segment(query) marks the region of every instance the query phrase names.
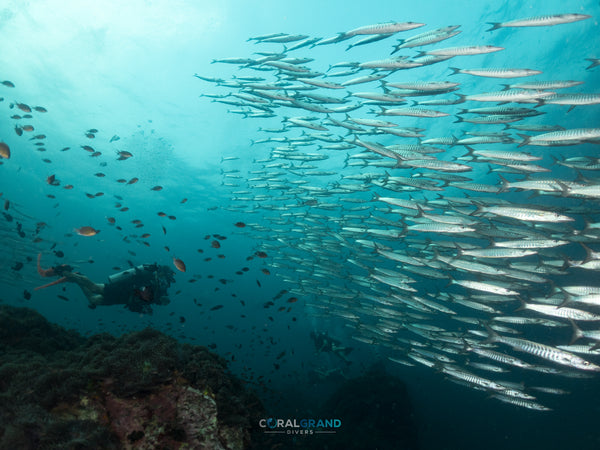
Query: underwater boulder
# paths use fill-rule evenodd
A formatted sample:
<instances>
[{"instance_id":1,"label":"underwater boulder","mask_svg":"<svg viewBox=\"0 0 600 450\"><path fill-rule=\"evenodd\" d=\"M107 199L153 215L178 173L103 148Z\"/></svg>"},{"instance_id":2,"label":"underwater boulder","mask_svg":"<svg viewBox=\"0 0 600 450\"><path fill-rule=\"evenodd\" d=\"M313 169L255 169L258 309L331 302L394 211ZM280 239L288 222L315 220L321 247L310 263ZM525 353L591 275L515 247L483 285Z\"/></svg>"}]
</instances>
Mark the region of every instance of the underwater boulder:
<instances>
[{"instance_id":1,"label":"underwater boulder","mask_svg":"<svg viewBox=\"0 0 600 450\"><path fill-rule=\"evenodd\" d=\"M127 334L117 338L108 334L95 335L88 339L49 323L34 310L0 305L0 319L5 329L0 338L0 403L0 448L39 449L131 449L172 448L243 449L250 446L252 425L263 412L262 405L256 396L244 389L242 382L229 373L226 361L203 347L183 344L153 329Z\"/></svg>"},{"instance_id":2,"label":"underwater boulder","mask_svg":"<svg viewBox=\"0 0 600 450\"><path fill-rule=\"evenodd\" d=\"M317 440L330 450L345 449L344 450L374 448L381 450L413 450L418 448L417 427L414 420L412 407L405 385L399 378L389 375L381 367L372 369L364 376L348 380L323 404L321 416L340 418L342 425L335 435L320 436Z\"/></svg>"}]
</instances>

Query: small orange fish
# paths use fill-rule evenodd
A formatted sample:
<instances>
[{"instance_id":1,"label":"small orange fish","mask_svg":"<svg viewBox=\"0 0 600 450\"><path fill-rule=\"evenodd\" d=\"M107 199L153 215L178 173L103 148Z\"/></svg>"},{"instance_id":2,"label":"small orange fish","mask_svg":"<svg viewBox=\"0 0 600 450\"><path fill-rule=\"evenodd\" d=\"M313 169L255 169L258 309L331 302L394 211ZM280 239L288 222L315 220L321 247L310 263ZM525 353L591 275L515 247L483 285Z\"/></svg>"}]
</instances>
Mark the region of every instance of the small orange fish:
<instances>
[{"instance_id":1,"label":"small orange fish","mask_svg":"<svg viewBox=\"0 0 600 450\"><path fill-rule=\"evenodd\" d=\"M131 179L126 183L129 184L134 184L138 181L140 180L136 177L135 177Z\"/></svg>"},{"instance_id":2,"label":"small orange fish","mask_svg":"<svg viewBox=\"0 0 600 450\"><path fill-rule=\"evenodd\" d=\"M178 270L182 272L186 272L186 267L184 262L180 259L174 257L173 259L173 263Z\"/></svg>"},{"instance_id":3,"label":"small orange fish","mask_svg":"<svg viewBox=\"0 0 600 450\"><path fill-rule=\"evenodd\" d=\"M157 214L161 217L165 217L166 215L166 213L162 212L158 212Z\"/></svg>"},{"instance_id":4,"label":"small orange fish","mask_svg":"<svg viewBox=\"0 0 600 450\"><path fill-rule=\"evenodd\" d=\"M262 271L262 273L266 275L270 275L270 271L268 269L264 268L260 270Z\"/></svg>"},{"instance_id":5,"label":"small orange fish","mask_svg":"<svg viewBox=\"0 0 600 450\"><path fill-rule=\"evenodd\" d=\"M79 228L76 228L74 231L78 234L82 236L86 236L87 237L96 235L101 230L97 230L90 226L83 226Z\"/></svg>"},{"instance_id":6,"label":"small orange fish","mask_svg":"<svg viewBox=\"0 0 600 450\"><path fill-rule=\"evenodd\" d=\"M111 217L107 217L107 221L111 224L114 224L115 222L115 218Z\"/></svg>"},{"instance_id":7,"label":"small orange fish","mask_svg":"<svg viewBox=\"0 0 600 450\"><path fill-rule=\"evenodd\" d=\"M290 297L287 301L289 303L294 303L298 301L298 298L294 297Z\"/></svg>"},{"instance_id":8,"label":"small orange fish","mask_svg":"<svg viewBox=\"0 0 600 450\"><path fill-rule=\"evenodd\" d=\"M260 251L258 251L254 254L258 257L261 258L267 258L268 255L264 252Z\"/></svg>"},{"instance_id":9,"label":"small orange fish","mask_svg":"<svg viewBox=\"0 0 600 450\"><path fill-rule=\"evenodd\" d=\"M219 242L215 240L214 239L211 243L211 246L214 248L220 248L221 246Z\"/></svg>"},{"instance_id":10,"label":"small orange fish","mask_svg":"<svg viewBox=\"0 0 600 450\"><path fill-rule=\"evenodd\" d=\"M140 238L145 239L151 236L151 234L147 233L145 233L140 236L142 237Z\"/></svg>"},{"instance_id":11,"label":"small orange fish","mask_svg":"<svg viewBox=\"0 0 600 450\"><path fill-rule=\"evenodd\" d=\"M245 223L241 222L238 222L234 224L236 227L243 228L246 226Z\"/></svg>"},{"instance_id":12,"label":"small orange fish","mask_svg":"<svg viewBox=\"0 0 600 450\"><path fill-rule=\"evenodd\" d=\"M10 150L9 146L5 143L4 142L0 142L0 157L5 159L9 159L10 157Z\"/></svg>"}]
</instances>

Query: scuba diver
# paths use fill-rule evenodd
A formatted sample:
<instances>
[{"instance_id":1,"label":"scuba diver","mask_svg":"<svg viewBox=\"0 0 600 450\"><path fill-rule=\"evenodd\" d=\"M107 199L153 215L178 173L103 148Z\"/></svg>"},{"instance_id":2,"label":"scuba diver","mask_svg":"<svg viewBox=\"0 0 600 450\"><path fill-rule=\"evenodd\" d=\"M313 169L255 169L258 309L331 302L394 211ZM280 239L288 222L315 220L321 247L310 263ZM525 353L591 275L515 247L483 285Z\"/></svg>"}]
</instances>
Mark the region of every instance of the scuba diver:
<instances>
[{"instance_id":1,"label":"scuba diver","mask_svg":"<svg viewBox=\"0 0 600 450\"><path fill-rule=\"evenodd\" d=\"M152 314L152 304L163 305L171 303L167 295L167 290L171 283L175 281L173 271L167 266L155 264L144 264L109 276L107 283L96 283L86 276L73 271L71 266L64 264L44 270L40 266L41 253L38 257L38 272L42 277L57 276L62 278L48 284L35 289L40 289L64 282L72 282L78 285L88 300L88 306L93 309L100 305L109 305L122 304L131 311L147 314Z\"/></svg>"},{"instance_id":2,"label":"scuba diver","mask_svg":"<svg viewBox=\"0 0 600 450\"><path fill-rule=\"evenodd\" d=\"M333 353L339 357L347 363L351 362L345 357L354 349L351 347L343 347L340 341L336 339L332 338L325 332L321 332L317 333L311 331L310 336L314 342L317 353L326 352Z\"/></svg>"}]
</instances>

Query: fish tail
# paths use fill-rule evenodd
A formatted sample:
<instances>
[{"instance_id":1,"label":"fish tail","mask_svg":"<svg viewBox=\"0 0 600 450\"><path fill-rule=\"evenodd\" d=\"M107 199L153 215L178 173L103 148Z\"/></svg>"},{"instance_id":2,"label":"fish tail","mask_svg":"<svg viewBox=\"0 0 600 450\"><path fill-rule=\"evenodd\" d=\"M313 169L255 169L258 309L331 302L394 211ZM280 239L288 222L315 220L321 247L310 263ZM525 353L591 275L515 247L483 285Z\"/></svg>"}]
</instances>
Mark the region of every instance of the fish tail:
<instances>
[{"instance_id":1,"label":"fish tail","mask_svg":"<svg viewBox=\"0 0 600 450\"><path fill-rule=\"evenodd\" d=\"M459 74L461 69L459 68L453 67L449 67L450 70L452 70L452 73L448 75L450 76L454 75Z\"/></svg>"},{"instance_id":2,"label":"fish tail","mask_svg":"<svg viewBox=\"0 0 600 450\"><path fill-rule=\"evenodd\" d=\"M573 332L569 345L571 345L581 338L584 337L583 333L581 330L572 319L568 319L571 324Z\"/></svg>"},{"instance_id":3,"label":"fish tail","mask_svg":"<svg viewBox=\"0 0 600 450\"><path fill-rule=\"evenodd\" d=\"M488 324L487 322L481 322L481 324L485 327L487 334L488 332L488 338L481 344L486 344L498 342L500 335L493 330Z\"/></svg>"},{"instance_id":4,"label":"fish tail","mask_svg":"<svg viewBox=\"0 0 600 450\"><path fill-rule=\"evenodd\" d=\"M492 22L488 22L486 23L493 26L489 29L485 31L489 32L498 29L502 27L502 24L500 23Z\"/></svg>"},{"instance_id":5,"label":"fish tail","mask_svg":"<svg viewBox=\"0 0 600 450\"><path fill-rule=\"evenodd\" d=\"M517 135L523 139L523 142L522 142L517 146L520 147L530 144L531 136L517 133Z\"/></svg>"}]
</instances>

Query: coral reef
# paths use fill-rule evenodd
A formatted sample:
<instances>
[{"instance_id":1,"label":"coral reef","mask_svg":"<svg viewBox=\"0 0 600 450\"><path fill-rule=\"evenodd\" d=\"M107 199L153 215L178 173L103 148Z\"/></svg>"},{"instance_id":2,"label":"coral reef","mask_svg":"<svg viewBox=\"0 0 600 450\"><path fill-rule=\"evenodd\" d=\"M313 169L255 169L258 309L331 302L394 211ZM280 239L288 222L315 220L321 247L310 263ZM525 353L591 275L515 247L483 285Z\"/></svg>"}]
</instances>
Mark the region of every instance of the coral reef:
<instances>
[{"instance_id":1,"label":"coral reef","mask_svg":"<svg viewBox=\"0 0 600 450\"><path fill-rule=\"evenodd\" d=\"M117 338L108 334L102 334L87 338L49 323L34 310L0 305L0 448L39 449L242 449L250 446L252 425L263 412L259 399L244 389L242 383L228 372L226 361L203 347L180 343L156 330L148 329Z\"/></svg>"}]
</instances>

